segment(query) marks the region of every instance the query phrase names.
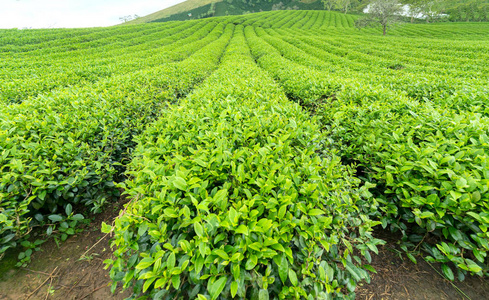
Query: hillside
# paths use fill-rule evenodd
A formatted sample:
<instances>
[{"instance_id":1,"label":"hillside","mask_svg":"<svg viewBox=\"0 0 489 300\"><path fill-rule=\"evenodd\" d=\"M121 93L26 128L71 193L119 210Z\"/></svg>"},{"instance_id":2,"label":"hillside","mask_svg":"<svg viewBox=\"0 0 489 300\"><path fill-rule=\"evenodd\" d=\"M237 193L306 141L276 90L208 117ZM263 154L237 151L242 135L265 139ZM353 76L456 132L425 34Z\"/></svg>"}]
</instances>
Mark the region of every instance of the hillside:
<instances>
[{"instance_id":1,"label":"hillside","mask_svg":"<svg viewBox=\"0 0 489 300\"><path fill-rule=\"evenodd\" d=\"M148 22L180 21L185 20L217 16L236 15L265 11L280 10L316 10L325 9L320 0L250 0L246 1L238 0L187 0L187 1L130 22L130 23L137 24Z\"/></svg>"},{"instance_id":2,"label":"hillside","mask_svg":"<svg viewBox=\"0 0 489 300\"><path fill-rule=\"evenodd\" d=\"M196 19L219 16L236 15L265 11L280 10L324 10L325 8L321 0L188 0L171 7L137 19L130 22L127 24L138 24L150 22L178 21ZM446 20L453 21L489 21L489 0L448 0L437 2L435 6L426 6L427 11L435 11L439 14L448 16ZM361 13L368 4L369 0L359 0L348 3L348 13ZM340 6L333 4L330 9L338 11L344 11ZM400 1L404 3L409 3L409 1Z\"/></svg>"},{"instance_id":3,"label":"hillside","mask_svg":"<svg viewBox=\"0 0 489 300\"><path fill-rule=\"evenodd\" d=\"M0 299L112 299L120 299L122 289L130 299L387 299L489 299L489 23L404 24L390 29L385 37L380 28L355 29L356 15L314 10L285 10L193 20L81 29L0 30Z\"/></svg>"},{"instance_id":4,"label":"hillside","mask_svg":"<svg viewBox=\"0 0 489 300\"><path fill-rule=\"evenodd\" d=\"M167 18L173 15L179 15L183 14L187 15L191 11L203 7L210 6L211 3L216 3L224 0L188 0L183 2L165 9L156 12L146 16L141 17L131 21L127 24L138 24L150 22Z\"/></svg>"}]
</instances>

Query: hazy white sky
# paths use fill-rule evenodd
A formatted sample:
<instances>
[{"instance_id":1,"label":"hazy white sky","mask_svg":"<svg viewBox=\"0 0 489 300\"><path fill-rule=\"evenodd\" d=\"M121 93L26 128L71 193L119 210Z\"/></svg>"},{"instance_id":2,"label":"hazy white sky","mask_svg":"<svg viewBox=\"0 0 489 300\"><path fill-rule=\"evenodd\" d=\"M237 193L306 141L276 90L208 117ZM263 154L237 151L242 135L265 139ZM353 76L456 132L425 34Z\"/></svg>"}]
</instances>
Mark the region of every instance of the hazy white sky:
<instances>
[{"instance_id":1,"label":"hazy white sky","mask_svg":"<svg viewBox=\"0 0 489 300\"><path fill-rule=\"evenodd\" d=\"M30 28L69 27L87 27L115 25L122 22L118 19L124 16L138 14L136 15L143 16L185 1L186 0L0 0L0 28Z\"/></svg>"}]
</instances>

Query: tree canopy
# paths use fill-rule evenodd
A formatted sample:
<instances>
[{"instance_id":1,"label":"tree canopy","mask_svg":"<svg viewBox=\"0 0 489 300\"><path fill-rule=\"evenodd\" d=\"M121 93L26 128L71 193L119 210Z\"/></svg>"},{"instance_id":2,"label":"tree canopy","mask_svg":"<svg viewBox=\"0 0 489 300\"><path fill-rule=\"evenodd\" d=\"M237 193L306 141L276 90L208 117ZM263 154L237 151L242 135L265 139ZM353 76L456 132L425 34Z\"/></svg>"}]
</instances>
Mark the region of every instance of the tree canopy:
<instances>
[{"instance_id":1,"label":"tree canopy","mask_svg":"<svg viewBox=\"0 0 489 300\"><path fill-rule=\"evenodd\" d=\"M408 13L412 22L421 15L428 22L432 22L437 21L438 17L446 13L448 21L489 21L489 0L398 0L399 3L403 5L409 5L410 9ZM321 0L324 6L324 9L341 11L346 13L351 12L362 12L370 4L376 1L368 0Z\"/></svg>"},{"instance_id":2,"label":"tree canopy","mask_svg":"<svg viewBox=\"0 0 489 300\"><path fill-rule=\"evenodd\" d=\"M383 35L386 35L389 26L393 24L398 23L401 17L402 9L403 4L396 0L374 0L369 4L367 16L356 20L356 26L360 28L381 25L383 31Z\"/></svg>"}]
</instances>

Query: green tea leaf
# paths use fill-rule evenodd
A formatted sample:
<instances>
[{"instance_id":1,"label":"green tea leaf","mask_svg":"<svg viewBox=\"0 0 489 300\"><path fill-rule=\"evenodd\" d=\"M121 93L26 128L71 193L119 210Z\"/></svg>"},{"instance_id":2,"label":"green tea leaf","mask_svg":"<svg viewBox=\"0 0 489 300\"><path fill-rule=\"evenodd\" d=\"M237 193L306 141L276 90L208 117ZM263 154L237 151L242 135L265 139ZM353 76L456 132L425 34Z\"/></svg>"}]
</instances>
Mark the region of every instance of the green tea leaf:
<instances>
[{"instance_id":1,"label":"green tea leaf","mask_svg":"<svg viewBox=\"0 0 489 300\"><path fill-rule=\"evenodd\" d=\"M200 223L196 222L195 224L194 222L194 228L195 232L199 237L203 237L204 235L204 231L202 225Z\"/></svg>"},{"instance_id":2,"label":"green tea leaf","mask_svg":"<svg viewBox=\"0 0 489 300\"><path fill-rule=\"evenodd\" d=\"M288 276L289 269L289 265L285 255L283 253L281 256L280 263L278 266L279 278L280 276L281 281L285 284L286 281Z\"/></svg>"},{"instance_id":3,"label":"green tea leaf","mask_svg":"<svg viewBox=\"0 0 489 300\"><path fill-rule=\"evenodd\" d=\"M136 265L136 269L141 270L145 269L153 265L154 261L153 258L146 258L142 260L141 260L137 266Z\"/></svg>"},{"instance_id":4,"label":"green tea leaf","mask_svg":"<svg viewBox=\"0 0 489 300\"><path fill-rule=\"evenodd\" d=\"M234 281L231 284L230 290L231 294L231 298L232 296L233 298L236 296L238 289L238 282Z\"/></svg>"},{"instance_id":5,"label":"green tea leaf","mask_svg":"<svg viewBox=\"0 0 489 300\"><path fill-rule=\"evenodd\" d=\"M246 225L241 224L235 231L237 234L241 234L248 235L249 233L248 227L244 226Z\"/></svg>"},{"instance_id":6,"label":"green tea leaf","mask_svg":"<svg viewBox=\"0 0 489 300\"><path fill-rule=\"evenodd\" d=\"M72 211L72 206L71 204L67 204L65 209L66 215L69 215L67 216L71 215Z\"/></svg>"},{"instance_id":7,"label":"green tea leaf","mask_svg":"<svg viewBox=\"0 0 489 300\"><path fill-rule=\"evenodd\" d=\"M319 209L312 209L310 210L309 210L308 214L309 216L313 216L325 214L324 211L323 211Z\"/></svg>"},{"instance_id":8,"label":"green tea leaf","mask_svg":"<svg viewBox=\"0 0 489 300\"><path fill-rule=\"evenodd\" d=\"M112 226L109 225L104 222L101 223L102 227L101 229L102 233L110 233L112 230Z\"/></svg>"},{"instance_id":9,"label":"green tea leaf","mask_svg":"<svg viewBox=\"0 0 489 300\"><path fill-rule=\"evenodd\" d=\"M226 285L227 277L222 276L224 277L219 278L217 281L212 284L208 290L209 294L211 295L211 299L214 300L218 297Z\"/></svg>"},{"instance_id":10,"label":"green tea leaf","mask_svg":"<svg viewBox=\"0 0 489 300\"><path fill-rule=\"evenodd\" d=\"M229 260L230 259L227 253L224 251L220 249L217 249L212 252L225 260Z\"/></svg>"},{"instance_id":11,"label":"green tea leaf","mask_svg":"<svg viewBox=\"0 0 489 300\"><path fill-rule=\"evenodd\" d=\"M267 290L265 289L261 289L259 292L259 300L268 300L269 298L269 294Z\"/></svg>"},{"instance_id":12,"label":"green tea leaf","mask_svg":"<svg viewBox=\"0 0 489 300\"><path fill-rule=\"evenodd\" d=\"M454 279L454 275L450 267L445 264L443 264L442 263L441 268L445 277L451 281L455 280Z\"/></svg>"},{"instance_id":13,"label":"green tea leaf","mask_svg":"<svg viewBox=\"0 0 489 300\"><path fill-rule=\"evenodd\" d=\"M288 276L291 282L294 286L297 286L298 285L298 281L297 276L295 271L291 269L289 269L288 272Z\"/></svg>"},{"instance_id":14,"label":"green tea leaf","mask_svg":"<svg viewBox=\"0 0 489 300\"><path fill-rule=\"evenodd\" d=\"M251 255L249 259L247 261L245 265L245 269L248 270L250 270L254 268L257 264L257 262L258 260L256 255Z\"/></svg>"},{"instance_id":15,"label":"green tea leaf","mask_svg":"<svg viewBox=\"0 0 489 300\"><path fill-rule=\"evenodd\" d=\"M176 260L175 255L176 254L172 252L169 256L167 260L167 266L168 270L170 270L174 268L175 266Z\"/></svg>"},{"instance_id":16,"label":"green tea leaf","mask_svg":"<svg viewBox=\"0 0 489 300\"><path fill-rule=\"evenodd\" d=\"M179 289L180 285L180 280L181 280L179 275L173 275L171 279L172 279L172 284L175 289Z\"/></svg>"},{"instance_id":17,"label":"green tea leaf","mask_svg":"<svg viewBox=\"0 0 489 300\"><path fill-rule=\"evenodd\" d=\"M183 191L185 191L187 187L187 183L186 183L185 179L184 179L180 177L176 177L174 181L173 180L173 185L177 188Z\"/></svg>"},{"instance_id":18,"label":"green tea leaf","mask_svg":"<svg viewBox=\"0 0 489 300\"><path fill-rule=\"evenodd\" d=\"M49 219L54 222L59 222L63 220L63 217L59 215L52 215L48 216Z\"/></svg>"}]
</instances>

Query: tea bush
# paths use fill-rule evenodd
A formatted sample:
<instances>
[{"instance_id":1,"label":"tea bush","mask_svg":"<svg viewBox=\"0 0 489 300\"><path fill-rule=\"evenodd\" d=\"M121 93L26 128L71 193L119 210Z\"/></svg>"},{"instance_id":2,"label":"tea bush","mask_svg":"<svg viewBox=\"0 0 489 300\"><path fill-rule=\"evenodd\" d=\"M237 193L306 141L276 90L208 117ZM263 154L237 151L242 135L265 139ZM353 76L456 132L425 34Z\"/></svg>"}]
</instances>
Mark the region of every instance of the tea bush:
<instances>
[{"instance_id":1,"label":"tea bush","mask_svg":"<svg viewBox=\"0 0 489 300\"><path fill-rule=\"evenodd\" d=\"M489 270L487 255L489 248L489 236L487 232L489 212L487 205L489 198L489 138L487 134L489 127L489 119L473 113L438 109L425 103L388 97L377 101L368 100L368 104L355 96L355 91L340 95L337 101L325 104L321 112L334 140L340 141L344 158L357 163L364 169L366 180L377 183L382 188L379 197L383 199L381 208L383 225L401 230L405 235L403 249L412 251L421 246L428 252L428 261L450 262L460 269L458 277L463 278L467 271L481 275L487 275ZM444 264L443 269L448 278L453 279L454 275L449 266Z\"/></svg>"},{"instance_id":2,"label":"tea bush","mask_svg":"<svg viewBox=\"0 0 489 300\"><path fill-rule=\"evenodd\" d=\"M377 195L381 200L380 210L372 215L396 230L401 230L404 236L402 246L412 260L420 247L427 253L426 260L444 263L451 262L458 270L458 278L463 279L467 271L481 275L487 274L488 268L487 254L489 242L486 232L488 224L486 206L488 185L487 154L487 127L489 120L485 116L484 105L472 106L488 96L478 88L475 93L444 92L443 88L430 99L413 95L414 85L399 87L407 92L400 94L388 83L379 82L375 85L357 78L359 82L329 74L325 74L298 64L307 60L307 55L298 53L282 54L290 50L275 40L269 39L270 45L256 35L253 28L247 28L247 36L260 65L271 72L283 86L289 97L312 109L321 117L321 121L342 158L344 162L356 164L365 173L363 181L377 184ZM449 265L443 264L443 270L448 279L455 277ZM448 81L447 85L464 91ZM288 61L284 56L290 57L293 61ZM445 103L440 99L445 95ZM436 86L431 82L429 88Z\"/></svg>"},{"instance_id":3,"label":"tea bush","mask_svg":"<svg viewBox=\"0 0 489 300\"><path fill-rule=\"evenodd\" d=\"M357 281L369 280L367 260L381 242L371 236L371 228L378 223L368 219L366 211L375 210L375 205L365 209L365 197L370 196L366 187L358 188L357 182L334 154L317 155L325 145L315 118L311 119L299 106L288 101L275 83L253 63L245 42L242 27L238 27L218 70L177 106L168 107L161 118L147 129L139 138L133 161L130 165L126 191L133 199L115 223L113 245L115 258L108 260L114 290L120 281L124 288L133 287L135 294L153 298L246 299L278 299L293 298L328 299L334 296L352 298Z\"/></svg>"},{"instance_id":4,"label":"tea bush","mask_svg":"<svg viewBox=\"0 0 489 300\"><path fill-rule=\"evenodd\" d=\"M116 77L82 88L63 89L16 105L7 106L0 111L0 190L0 254L15 245L31 230L32 226L47 221L48 216L56 214L69 204L83 204L90 207L92 211L99 211L106 201L120 194L113 182L122 180L123 166L129 162L131 150L135 144L132 137L141 133L147 124L160 114L162 108L190 91L194 85L202 81L217 65L220 55L219 51L210 56L200 44L196 42L192 51L189 47L181 47L187 54L196 53L180 63L170 63L130 74ZM226 41L232 33L232 27L219 24L207 39L208 47L222 51Z\"/></svg>"}]
</instances>

